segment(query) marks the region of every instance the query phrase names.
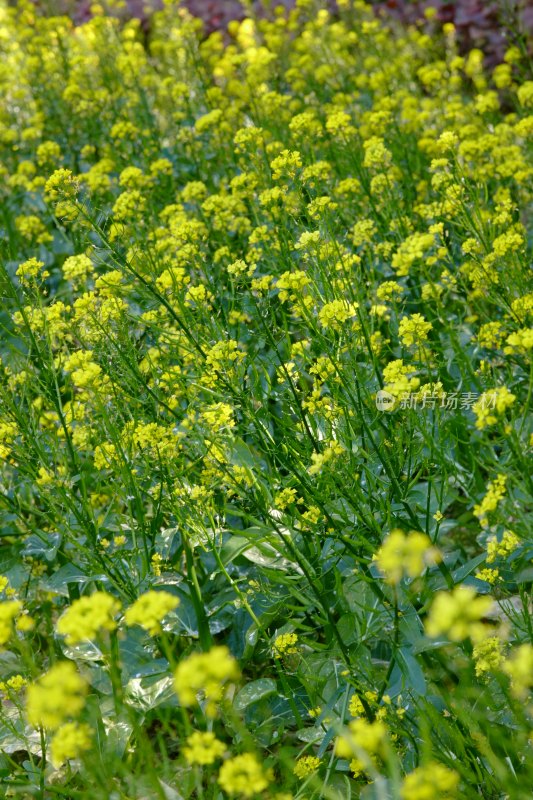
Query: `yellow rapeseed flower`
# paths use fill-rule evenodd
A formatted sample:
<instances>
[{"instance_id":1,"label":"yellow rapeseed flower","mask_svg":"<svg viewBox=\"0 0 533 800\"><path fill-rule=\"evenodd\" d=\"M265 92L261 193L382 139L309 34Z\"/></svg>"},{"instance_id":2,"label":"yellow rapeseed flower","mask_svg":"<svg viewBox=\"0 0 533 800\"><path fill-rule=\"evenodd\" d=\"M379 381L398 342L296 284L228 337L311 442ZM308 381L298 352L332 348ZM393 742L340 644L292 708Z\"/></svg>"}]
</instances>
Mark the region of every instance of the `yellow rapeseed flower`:
<instances>
[{"instance_id":1,"label":"yellow rapeseed flower","mask_svg":"<svg viewBox=\"0 0 533 800\"><path fill-rule=\"evenodd\" d=\"M268 787L271 776L262 766L255 755L246 753L227 760L219 771L218 782L221 787L228 795L249 798L255 797Z\"/></svg>"},{"instance_id":2,"label":"yellow rapeseed flower","mask_svg":"<svg viewBox=\"0 0 533 800\"><path fill-rule=\"evenodd\" d=\"M213 763L224 754L226 748L224 744L218 740L213 732L204 732L196 731L187 737L186 744L183 750L185 758L189 764L209 765Z\"/></svg>"},{"instance_id":3,"label":"yellow rapeseed flower","mask_svg":"<svg viewBox=\"0 0 533 800\"><path fill-rule=\"evenodd\" d=\"M317 756L304 756L297 761L293 770L294 774L299 778L303 779L313 773L319 768L321 761Z\"/></svg>"},{"instance_id":4,"label":"yellow rapeseed flower","mask_svg":"<svg viewBox=\"0 0 533 800\"><path fill-rule=\"evenodd\" d=\"M150 635L154 636L161 632L161 622L167 613L176 608L179 604L179 599L168 592L151 590L140 596L125 612L124 619L128 626L139 625L145 629Z\"/></svg>"},{"instance_id":5,"label":"yellow rapeseed flower","mask_svg":"<svg viewBox=\"0 0 533 800\"><path fill-rule=\"evenodd\" d=\"M347 729L336 741L335 752L340 758L351 759L350 768L356 776L365 771L375 762L376 756L383 756L386 746L388 733L386 725L380 720L370 722L363 718L358 718L353 720L348 724Z\"/></svg>"},{"instance_id":6,"label":"yellow rapeseed flower","mask_svg":"<svg viewBox=\"0 0 533 800\"><path fill-rule=\"evenodd\" d=\"M422 345L427 339L427 335L432 328L432 324L426 321L424 317L420 314L416 313L408 317L403 317L400 322L399 327L399 335L404 345L408 347L414 345L418 347Z\"/></svg>"},{"instance_id":7,"label":"yellow rapeseed flower","mask_svg":"<svg viewBox=\"0 0 533 800\"><path fill-rule=\"evenodd\" d=\"M525 698L533 685L533 645L526 643L517 647L504 662L502 667L504 672L511 678L511 687L514 694L519 698Z\"/></svg>"},{"instance_id":8,"label":"yellow rapeseed flower","mask_svg":"<svg viewBox=\"0 0 533 800\"><path fill-rule=\"evenodd\" d=\"M397 584L405 575L414 578L420 576L428 565L434 564L441 559L441 555L437 548L433 547L429 538L426 534L414 531L407 534L396 528L389 535L381 546L376 556L376 562L388 583Z\"/></svg>"},{"instance_id":9,"label":"yellow rapeseed flower","mask_svg":"<svg viewBox=\"0 0 533 800\"><path fill-rule=\"evenodd\" d=\"M90 749L93 739L93 733L91 729L87 724L74 722L68 722L61 726L57 731L52 739L50 748L51 760L55 768L59 767L68 760L77 758L84 752Z\"/></svg>"},{"instance_id":10,"label":"yellow rapeseed flower","mask_svg":"<svg viewBox=\"0 0 533 800\"><path fill-rule=\"evenodd\" d=\"M436 637L442 635L447 636L451 641L459 642L468 637L475 642L479 642L486 636L486 628L481 621L492 605L492 598L488 596L477 596L475 590L466 586L457 586L451 591L442 591L437 594L430 609L426 625L426 632L429 637Z\"/></svg>"},{"instance_id":11,"label":"yellow rapeseed flower","mask_svg":"<svg viewBox=\"0 0 533 800\"><path fill-rule=\"evenodd\" d=\"M457 791L459 782L459 774L436 762L431 762L415 769L405 777L400 790L400 797L404 800L453 800L458 797Z\"/></svg>"},{"instance_id":12,"label":"yellow rapeseed flower","mask_svg":"<svg viewBox=\"0 0 533 800\"><path fill-rule=\"evenodd\" d=\"M81 641L94 639L102 630L113 631L117 625L114 618L120 610L120 602L110 594L98 590L91 595L74 601L58 621L56 628L58 633L65 636L68 645L74 645Z\"/></svg>"},{"instance_id":13,"label":"yellow rapeseed flower","mask_svg":"<svg viewBox=\"0 0 533 800\"><path fill-rule=\"evenodd\" d=\"M0 646L7 644L13 633L13 624L15 619L21 611L23 606L22 602L17 600L7 600L0 603Z\"/></svg>"},{"instance_id":14,"label":"yellow rapeseed flower","mask_svg":"<svg viewBox=\"0 0 533 800\"><path fill-rule=\"evenodd\" d=\"M42 727L52 730L56 730L70 717L76 717L84 707L88 686L86 682L78 673L74 664L70 661L61 661L56 664L37 681L28 687L26 701L26 712L29 723L36 728Z\"/></svg>"},{"instance_id":15,"label":"yellow rapeseed flower","mask_svg":"<svg viewBox=\"0 0 533 800\"><path fill-rule=\"evenodd\" d=\"M505 412L509 408L514 404L517 397L504 386L489 390L481 395L478 401L473 404L472 409L476 416L476 428L482 430L488 426L496 424L498 420Z\"/></svg>"},{"instance_id":16,"label":"yellow rapeseed flower","mask_svg":"<svg viewBox=\"0 0 533 800\"><path fill-rule=\"evenodd\" d=\"M230 653L226 646L216 646L206 653L194 653L180 662L175 672L174 679L174 686L180 702L184 706L191 706L196 703L200 694L206 699L206 712L208 716L215 716L218 704L224 699L227 683L239 680L240 672L237 662Z\"/></svg>"}]
</instances>

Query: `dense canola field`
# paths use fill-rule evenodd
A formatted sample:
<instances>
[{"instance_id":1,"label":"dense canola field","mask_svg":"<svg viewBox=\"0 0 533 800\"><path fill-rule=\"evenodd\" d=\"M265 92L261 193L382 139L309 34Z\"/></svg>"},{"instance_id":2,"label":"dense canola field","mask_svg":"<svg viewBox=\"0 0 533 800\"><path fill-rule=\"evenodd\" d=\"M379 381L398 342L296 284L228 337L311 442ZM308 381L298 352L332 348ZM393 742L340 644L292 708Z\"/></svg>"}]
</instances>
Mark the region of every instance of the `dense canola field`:
<instances>
[{"instance_id":1,"label":"dense canola field","mask_svg":"<svg viewBox=\"0 0 533 800\"><path fill-rule=\"evenodd\" d=\"M0 783L4 797L108 800L197 799L531 800L533 782L532 715L533 662L531 496L532 293L528 220L532 196L533 81L526 46L518 39L490 74L479 50L460 57L450 24L431 37L418 28L386 29L362 1L340 0L338 18L308 0L268 21L247 20L203 41L198 24L170 0L152 19L149 33L97 6L93 20L76 28L67 17L40 17L31 3L0 4L0 284L1 300L0 431Z\"/></svg>"}]
</instances>

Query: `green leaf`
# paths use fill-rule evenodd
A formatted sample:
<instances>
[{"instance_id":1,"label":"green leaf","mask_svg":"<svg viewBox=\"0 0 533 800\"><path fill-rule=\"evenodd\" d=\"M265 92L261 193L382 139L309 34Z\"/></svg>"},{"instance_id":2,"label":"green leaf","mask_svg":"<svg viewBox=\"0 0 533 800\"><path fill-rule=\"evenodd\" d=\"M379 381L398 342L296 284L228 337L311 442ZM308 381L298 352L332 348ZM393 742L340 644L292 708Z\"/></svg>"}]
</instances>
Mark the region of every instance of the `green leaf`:
<instances>
[{"instance_id":1,"label":"green leaf","mask_svg":"<svg viewBox=\"0 0 533 800\"><path fill-rule=\"evenodd\" d=\"M231 535L225 542L220 551L220 556L222 563L226 566L246 551L251 545L249 540L244 537L236 535Z\"/></svg>"},{"instance_id":2,"label":"green leaf","mask_svg":"<svg viewBox=\"0 0 533 800\"><path fill-rule=\"evenodd\" d=\"M425 695L426 691L426 683L424 674L421 668L413 654L411 648L403 647L398 652L398 662L403 676L406 682L406 688L410 689L415 693L419 695Z\"/></svg>"},{"instance_id":3,"label":"green leaf","mask_svg":"<svg viewBox=\"0 0 533 800\"><path fill-rule=\"evenodd\" d=\"M238 693L234 701L234 708L239 711L245 710L248 706L274 694L277 693L277 685L274 680L267 678L265 679L259 679L245 685Z\"/></svg>"},{"instance_id":4,"label":"green leaf","mask_svg":"<svg viewBox=\"0 0 533 800\"><path fill-rule=\"evenodd\" d=\"M452 577L455 584L460 583L477 568L477 566L484 562L486 558L486 553L483 553L471 559L468 562L452 572Z\"/></svg>"},{"instance_id":5,"label":"green leaf","mask_svg":"<svg viewBox=\"0 0 533 800\"><path fill-rule=\"evenodd\" d=\"M157 707L166 704L176 705L177 701L173 685L173 680L171 676L167 675L155 680L153 675L147 678L132 678L128 683L124 694L126 703L140 710L146 711Z\"/></svg>"}]
</instances>

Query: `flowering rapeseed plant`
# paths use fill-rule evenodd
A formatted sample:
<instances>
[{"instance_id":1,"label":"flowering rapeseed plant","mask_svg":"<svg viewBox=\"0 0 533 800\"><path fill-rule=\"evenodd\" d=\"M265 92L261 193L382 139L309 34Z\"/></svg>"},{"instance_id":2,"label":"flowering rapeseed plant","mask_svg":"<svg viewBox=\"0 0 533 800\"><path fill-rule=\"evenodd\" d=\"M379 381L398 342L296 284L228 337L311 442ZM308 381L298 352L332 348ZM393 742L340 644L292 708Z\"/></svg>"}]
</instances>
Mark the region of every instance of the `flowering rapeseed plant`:
<instances>
[{"instance_id":1,"label":"flowering rapeseed plant","mask_svg":"<svg viewBox=\"0 0 533 800\"><path fill-rule=\"evenodd\" d=\"M527 47L518 28L502 63L490 72L480 50L459 51L451 24L442 29L428 8L428 28L387 26L363 0L338 0L333 12L314 0L297 0L293 10L245 20L207 38L177 0L158 3L145 26L126 17L118 0L94 4L85 23L43 12L44 3L0 1L0 674L0 784L4 794L49 798L310 798L529 798L533 767L530 738L532 681L530 459L533 442L528 409L533 394L531 252L533 85Z\"/></svg>"}]
</instances>

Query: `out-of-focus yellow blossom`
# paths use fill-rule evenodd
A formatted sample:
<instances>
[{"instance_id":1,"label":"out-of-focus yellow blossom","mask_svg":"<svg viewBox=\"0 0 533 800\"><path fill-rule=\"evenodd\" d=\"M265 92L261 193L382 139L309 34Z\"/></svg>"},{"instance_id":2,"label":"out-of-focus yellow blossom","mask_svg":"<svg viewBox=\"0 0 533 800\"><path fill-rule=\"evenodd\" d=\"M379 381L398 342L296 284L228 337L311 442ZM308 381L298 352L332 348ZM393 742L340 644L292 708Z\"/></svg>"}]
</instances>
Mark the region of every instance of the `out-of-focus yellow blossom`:
<instances>
[{"instance_id":1,"label":"out-of-focus yellow blossom","mask_svg":"<svg viewBox=\"0 0 533 800\"><path fill-rule=\"evenodd\" d=\"M376 168L383 171L389 167L392 161L392 157L390 152L385 145L384 140L379 137L372 137L363 143L364 153L363 165L368 168Z\"/></svg>"},{"instance_id":2,"label":"out-of-focus yellow blossom","mask_svg":"<svg viewBox=\"0 0 533 800\"><path fill-rule=\"evenodd\" d=\"M70 717L76 717L83 709L88 688L88 684L78 673L74 664L70 661L61 661L54 665L36 682L28 686L26 700L26 712L28 720L33 727L37 728L41 727L51 730L56 730Z\"/></svg>"},{"instance_id":3,"label":"out-of-focus yellow blossom","mask_svg":"<svg viewBox=\"0 0 533 800\"><path fill-rule=\"evenodd\" d=\"M246 753L229 759L222 765L218 777L218 782L221 788L231 797L237 797L251 798L255 797L267 788L272 778L270 771L265 771L255 755Z\"/></svg>"},{"instance_id":4,"label":"out-of-focus yellow blossom","mask_svg":"<svg viewBox=\"0 0 533 800\"><path fill-rule=\"evenodd\" d=\"M179 605L179 598L169 592L163 591L150 590L139 597L126 611L124 615L124 621L128 626L138 625L144 628L150 635L154 636L162 632L161 623L164 617Z\"/></svg>"},{"instance_id":5,"label":"out-of-focus yellow blossom","mask_svg":"<svg viewBox=\"0 0 533 800\"><path fill-rule=\"evenodd\" d=\"M446 636L452 641L459 642L468 637L478 644L486 635L486 626L480 621L492 606L493 600L488 596L477 596L475 590L466 586L457 586L452 590L439 592L432 603L425 626L427 635L431 637Z\"/></svg>"},{"instance_id":6,"label":"out-of-focus yellow blossom","mask_svg":"<svg viewBox=\"0 0 533 800\"><path fill-rule=\"evenodd\" d=\"M329 134L348 136L355 133L355 128L352 124L350 116L345 112L341 110L336 110L327 115L325 127Z\"/></svg>"},{"instance_id":7,"label":"out-of-focus yellow blossom","mask_svg":"<svg viewBox=\"0 0 533 800\"><path fill-rule=\"evenodd\" d=\"M81 254L68 257L63 264L62 269L64 278L72 283L76 287L80 286L92 275L94 268L91 260L86 254Z\"/></svg>"},{"instance_id":8,"label":"out-of-focus yellow blossom","mask_svg":"<svg viewBox=\"0 0 533 800\"><path fill-rule=\"evenodd\" d=\"M414 375L416 368L405 364L402 359L396 359L388 364L383 370L383 378L385 382L384 390L397 398L401 399L408 394L416 391L420 385L420 379Z\"/></svg>"},{"instance_id":9,"label":"out-of-focus yellow blossom","mask_svg":"<svg viewBox=\"0 0 533 800\"><path fill-rule=\"evenodd\" d=\"M427 535L421 532L413 531L406 533L399 529L394 529L388 536L377 552L376 561L380 571L384 573L385 579L388 583L397 584L405 575L414 578L422 575L427 566L437 563L442 557L437 548L433 547L431 541Z\"/></svg>"},{"instance_id":10,"label":"out-of-focus yellow blossom","mask_svg":"<svg viewBox=\"0 0 533 800\"><path fill-rule=\"evenodd\" d=\"M509 657L504 660L502 667L503 671L510 677L512 692L519 698L525 698L533 685L533 645L526 643L515 648Z\"/></svg>"},{"instance_id":11,"label":"out-of-focus yellow blossom","mask_svg":"<svg viewBox=\"0 0 533 800\"><path fill-rule=\"evenodd\" d=\"M0 459L5 459L9 456L13 444L19 432L17 424L9 421L0 421Z\"/></svg>"},{"instance_id":12,"label":"out-of-focus yellow blossom","mask_svg":"<svg viewBox=\"0 0 533 800\"><path fill-rule=\"evenodd\" d=\"M23 605L21 601L15 600L7 600L0 603L0 646L7 644L14 631L14 620L21 612Z\"/></svg>"},{"instance_id":13,"label":"out-of-focus yellow blossom","mask_svg":"<svg viewBox=\"0 0 533 800\"><path fill-rule=\"evenodd\" d=\"M20 616L19 616L15 623L16 630L25 633L32 631L35 627L36 623L34 618L30 614L24 613Z\"/></svg>"},{"instance_id":14,"label":"out-of-focus yellow blossom","mask_svg":"<svg viewBox=\"0 0 533 800\"><path fill-rule=\"evenodd\" d=\"M216 646L206 653L195 653L180 662L175 672L174 679L174 686L180 702L184 706L191 706L196 703L200 694L206 699L206 714L211 717L215 716L218 704L224 699L228 683L238 681L240 677L240 672L237 661L233 657L226 646Z\"/></svg>"},{"instance_id":15,"label":"out-of-focus yellow blossom","mask_svg":"<svg viewBox=\"0 0 533 800\"><path fill-rule=\"evenodd\" d=\"M525 107L533 107L533 81L526 81L518 88L517 93L518 99L521 105Z\"/></svg>"},{"instance_id":16,"label":"out-of-focus yellow blossom","mask_svg":"<svg viewBox=\"0 0 533 800\"><path fill-rule=\"evenodd\" d=\"M186 744L183 749L184 756L189 764L209 765L213 763L224 754L226 747L220 740L218 740L213 732L204 732L196 731L187 737Z\"/></svg>"},{"instance_id":17,"label":"out-of-focus yellow blossom","mask_svg":"<svg viewBox=\"0 0 533 800\"><path fill-rule=\"evenodd\" d=\"M38 244L46 244L52 241L53 237L47 230L45 225L40 218L35 215L23 215L15 217L15 225L20 234L26 239L34 242Z\"/></svg>"},{"instance_id":18,"label":"out-of-focus yellow blossom","mask_svg":"<svg viewBox=\"0 0 533 800\"><path fill-rule=\"evenodd\" d=\"M404 778L400 791L400 797L404 800L455 800L458 796L459 774L437 762L431 762L415 769Z\"/></svg>"},{"instance_id":19,"label":"out-of-focus yellow blossom","mask_svg":"<svg viewBox=\"0 0 533 800\"><path fill-rule=\"evenodd\" d=\"M98 590L91 595L74 601L58 621L56 628L58 633L65 636L66 643L70 645L76 644L82 641L94 639L102 630L111 631L116 630L117 624L114 618L120 610L120 602L110 594Z\"/></svg>"},{"instance_id":20,"label":"out-of-focus yellow blossom","mask_svg":"<svg viewBox=\"0 0 533 800\"><path fill-rule=\"evenodd\" d=\"M392 266L395 270L398 277L404 276L408 275L413 265L420 261L435 244L435 238L433 234L429 233L414 233L401 244L392 259Z\"/></svg>"},{"instance_id":21,"label":"out-of-focus yellow blossom","mask_svg":"<svg viewBox=\"0 0 533 800\"><path fill-rule=\"evenodd\" d=\"M311 453L311 459L312 463L308 470L308 474L312 476L320 473L326 465L333 461L344 452L342 445L334 441L327 445L321 453ZM308 401L304 401L304 407L309 409L311 412L314 410L312 404ZM324 416L328 417L331 415L326 411Z\"/></svg>"},{"instance_id":22,"label":"out-of-focus yellow blossom","mask_svg":"<svg viewBox=\"0 0 533 800\"><path fill-rule=\"evenodd\" d=\"M87 724L74 722L68 722L63 725L57 730L52 739L50 747L51 760L54 767L58 768L67 761L78 757L91 748L94 736L92 730Z\"/></svg>"},{"instance_id":23,"label":"out-of-focus yellow blossom","mask_svg":"<svg viewBox=\"0 0 533 800\"><path fill-rule=\"evenodd\" d=\"M510 355L516 353L526 356L533 347L533 328L524 328L510 334L506 339L506 344L503 349L503 351L506 355Z\"/></svg>"},{"instance_id":24,"label":"out-of-focus yellow blossom","mask_svg":"<svg viewBox=\"0 0 533 800\"><path fill-rule=\"evenodd\" d=\"M341 758L350 759L350 768L356 776L368 769L374 762L376 756L380 756L384 754L388 737L387 726L381 721L370 722L363 718L357 718L349 723L346 732L336 739L335 754Z\"/></svg>"}]
</instances>

